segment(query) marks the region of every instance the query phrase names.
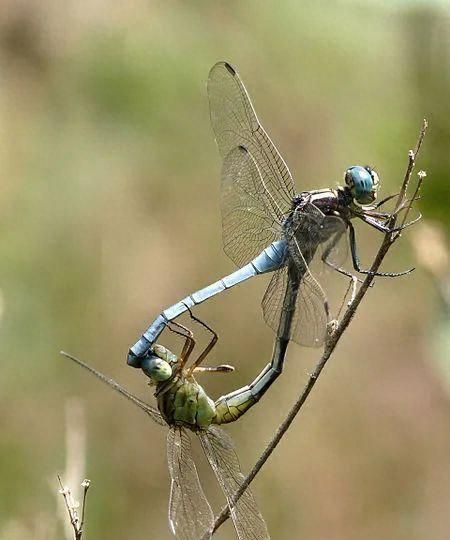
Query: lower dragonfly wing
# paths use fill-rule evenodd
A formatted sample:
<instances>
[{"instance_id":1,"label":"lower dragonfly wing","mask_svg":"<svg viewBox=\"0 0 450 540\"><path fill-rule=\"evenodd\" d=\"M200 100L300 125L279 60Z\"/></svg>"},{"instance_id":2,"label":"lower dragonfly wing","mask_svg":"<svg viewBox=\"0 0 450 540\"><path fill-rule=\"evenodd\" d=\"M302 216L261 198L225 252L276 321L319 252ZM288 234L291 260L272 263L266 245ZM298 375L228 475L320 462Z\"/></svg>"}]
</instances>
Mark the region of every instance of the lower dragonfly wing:
<instances>
[{"instance_id":1,"label":"lower dragonfly wing","mask_svg":"<svg viewBox=\"0 0 450 540\"><path fill-rule=\"evenodd\" d=\"M242 266L250 261L275 240L281 237L281 224L286 208L280 209L280 203L273 199L264 182L255 160L247 149L242 146L236 146L224 157L221 179L221 202L224 251L236 265Z\"/></svg>"},{"instance_id":2,"label":"lower dragonfly wing","mask_svg":"<svg viewBox=\"0 0 450 540\"><path fill-rule=\"evenodd\" d=\"M327 217L311 203L304 205L303 210L295 215L295 227L288 228L283 232L288 245L288 264L276 272L270 282L263 299L262 305L265 322L279 335L291 339L301 345L312 347L318 347L322 345L326 337L328 317L328 308L324 291L319 283L310 271L309 266L324 238L330 238L334 233L334 218L329 222L330 228L325 230Z\"/></svg>"},{"instance_id":3,"label":"lower dragonfly wing","mask_svg":"<svg viewBox=\"0 0 450 540\"><path fill-rule=\"evenodd\" d=\"M263 299L262 304L264 318L269 327L279 335L292 340L301 345L311 347L319 347L324 343L328 321L325 296L323 290L309 271L303 275L298 286L299 277L297 273L297 286L290 276L291 269L286 266L276 271L272 277Z\"/></svg>"},{"instance_id":4,"label":"lower dragonfly wing","mask_svg":"<svg viewBox=\"0 0 450 540\"><path fill-rule=\"evenodd\" d=\"M349 250L349 240L347 232L347 226L343 220L336 216L324 216L322 224L327 240L324 241L321 246L321 251L322 261L329 264L322 265L322 268L342 267L348 258Z\"/></svg>"},{"instance_id":5,"label":"lower dragonfly wing","mask_svg":"<svg viewBox=\"0 0 450 540\"><path fill-rule=\"evenodd\" d=\"M169 524L172 532L178 540L196 540L203 537L206 533L212 529L214 522L214 515L201 486L194 461L192 457L190 439L189 434L182 428L174 427L169 430L167 441L167 451L168 465L171 482L169 506Z\"/></svg>"},{"instance_id":6,"label":"lower dragonfly wing","mask_svg":"<svg viewBox=\"0 0 450 540\"><path fill-rule=\"evenodd\" d=\"M252 493L248 487L237 502L233 504L232 498L243 482L244 478L232 440L225 432L216 426L211 426L206 432L198 432L203 449L221 487L226 497L230 510L230 514L239 540L270 540L266 524L258 508Z\"/></svg>"},{"instance_id":7,"label":"lower dragonfly wing","mask_svg":"<svg viewBox=\"0 0 450 540\"><path fill-rule=\"evenodd\" d=\"M319 347L323 345L326 335L329 318L328 307L324 290L309 269L309 265L314 257L322 259L321 269L336 269L341 267L348 255L348 242L347 227L344 221L336 216L326 216L316 209L306 216L295 233L291 233L288 239L290 263L275 272L266 291L262 303L264 318L267 324L279 335L308 347Z\"/></svg>"}]
</instances>

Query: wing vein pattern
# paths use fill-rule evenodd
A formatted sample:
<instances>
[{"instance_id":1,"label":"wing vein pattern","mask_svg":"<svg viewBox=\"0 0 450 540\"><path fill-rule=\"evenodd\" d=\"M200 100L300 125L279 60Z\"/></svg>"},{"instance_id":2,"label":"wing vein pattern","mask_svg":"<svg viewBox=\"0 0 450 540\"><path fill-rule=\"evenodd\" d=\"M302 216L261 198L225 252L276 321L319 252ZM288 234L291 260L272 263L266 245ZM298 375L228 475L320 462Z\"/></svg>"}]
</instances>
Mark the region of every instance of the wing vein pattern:
<instances>
[{"instance_id":1,"label":"wing vein pattern","mask_svg":"<svg viewBox=\"0 0 450 540\"><path fill-rule=\"evenodd\" d=\"M259 122L245 87L237 74L229 64L221 62L211 68L208 82L211 122L219 150L223 160L222 175L222 212L224 247L226 254L237 264L241 266L250 260L280 235L280 224L290 208L295 192L292 176L277 149Z\"/></svg>"},{"instance_id":2,"label":"wing vein pattern","mask_svg":"<svg viewBox=\"0 0 450 540\"><path fill-rule=\"evenodd\" d=\"M196 467L192 457L190 439L189 434L182 428L174 427L168 432L167 443L167 455L169 472L171 481L169 505L169 523L173 533L178 540L197 540L211 530L214 522L214 516L211 508L206 498L199 480Z\"/></svg>"},{"instance_id":3,"label":"wing vein pattern","mask_svg":"<svg viewBox=\"0 0 450 540\"><path fill-rule=\"evenodd\" d=\"M216 426L211 426L207 431L198 433L203 449L230 506L230 514L239 540L270 540L266 524L259 510L252 493L248 488L233 506L232 497L243 482L244 478L232 440L225 432Z\"/></svg>"}]
</instances>

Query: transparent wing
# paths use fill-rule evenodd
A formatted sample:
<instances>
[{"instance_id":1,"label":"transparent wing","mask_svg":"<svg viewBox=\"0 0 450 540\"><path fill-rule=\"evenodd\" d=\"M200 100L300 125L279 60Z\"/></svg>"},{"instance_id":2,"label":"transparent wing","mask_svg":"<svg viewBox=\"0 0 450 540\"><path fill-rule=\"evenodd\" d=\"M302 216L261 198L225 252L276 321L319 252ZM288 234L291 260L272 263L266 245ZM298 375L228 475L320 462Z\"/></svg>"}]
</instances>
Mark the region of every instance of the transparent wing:
<instances>
[{"instance_id":1,"label":"transparent wing","mask_svg":"<svg viewBox=\"0 0 450 540\"><path fill-rule=\"evenodd\" d=\"M266 322L276 333L294 341L301 345L311 347L320 347L325 341L328 318L325 305L326 299L322 290L310 273L305 274L298 287L290 281L288 267L283 267L273 275L262 301L263 314ZM288 281L291 286L288 291Z\"/></svg>"},{"instance_id":2,"label":"transparent wing","mask_svg":"<svg viewBox=\"0 0 450 540\"><path fill-rule=\"evenodd\" d=\"M288 168L280 154L259 122L246 89L233 67L224 62L219 62L211 69L208 80L208 88L211 122L220 154L224 160L222 175L222 211L224 216L228 216L235 208L237 212L245 213L249 209L251 223L257 224L259 215L267 212L280 221L290 208L295 192L294 184ZM247 170L243 173L249 178L243 180L240 186L233 186L233 181L237 178L229 172L239 166L239 157L245 160L249 159L241 152L229 153L240 147L246 150L256 164L258 172L258 179ZM233 228L231 225L224 235L225 244L229 243L229 235L233 236ZM238 190L236 196L230 198L229 193L234 189ZM229 248L227 254L235 260ZM242 167L246 169L245 162Z\"/></svg>"},{"instance_id":3,"label":"transparent wing","mask_svg":"<svg viewBox=\"0 0 450 540\"><path fill-rule=\"evenodd\" d=\"M148 415L158 424L163 426L167 426L167 424L158 410L143 401L117 383L114 379L110 378L76 357L62 351L61 354L65 357L71 360L91 373L104 383L136 405Z\"/></svg>"},{"instance_id":4,"label":"transparent wing","mask_svg":"<svg viewBox=\"0 0 450 540\"><path fill-rule=\"evenodd\" d=\"M326 216L323 223L328 239L324 241L321 247L321 257L325 268L342 267L348 258L349 250L349 244L346 224L341 218L333 216Z\"/></svg>"},{"instance_id":5,"label":"transparent wing","mask_svg":"<svg viewBox=\"0 0 450 540\"><path fill-rule=\"evenodd\" d=\"M306 204L295 220L295 228L285 230L285 235L289 248L289 263L273 275L265 294L262 303L263 312L265 321L278 335L282 335L304 346L321 347L326 337L328 317L328 306L325 294L320 284L311 272L309 266L320 246L325 246L329 257L337 256L337 247L345 233L345 224L340 218L332 216L326 216L312 204ZM321 258L324 252L321 248L319 251Z\"/></svg>"},{"instance_id":6,"label":"transparent wing","mask_svg":"<svg viewBox=\"0 0 450 540\"><path fill-rule=\"evenodd\" d=\"M178 540L196 540L202 537L212 529L214 522L214 516L211 508L205 496L199 480L195 464L192 457L189 434L183 429L175 427L170 429L167 439L167 455L169 472L171 480L169 507L169 527Z\"/></svg>"},{"instance_id":7,"label":"transparent wing","mask_svg":"<svg viewBox=\"0 0 450 540\"><path fill-rule=\"evenodd\" d=\"M267 193L256 163L245 147L239 146L230 151L224 159L222 171L222 182L221 197L223 240L225 253L239 266L243 266L255 257L266 247L281 236L281 218L277 213L277 209L267 203Z\"/></svg>"},{"instance_id":8,"label":"transparent wing","mask_svg":"<svg viewBox=\"0 0 450 540\"><path fill-rule=\"evenodd\" d=\"M239 461L231 439L222 429L212 425L206 432L198 432L203 449L230 506L230 514L239 540L269 540L269 535L266 524L258 508L252 493L248 488L236 503L232 505L232 497L242 483L244 476L241 471Z\"/></svg>"}]
</instances>

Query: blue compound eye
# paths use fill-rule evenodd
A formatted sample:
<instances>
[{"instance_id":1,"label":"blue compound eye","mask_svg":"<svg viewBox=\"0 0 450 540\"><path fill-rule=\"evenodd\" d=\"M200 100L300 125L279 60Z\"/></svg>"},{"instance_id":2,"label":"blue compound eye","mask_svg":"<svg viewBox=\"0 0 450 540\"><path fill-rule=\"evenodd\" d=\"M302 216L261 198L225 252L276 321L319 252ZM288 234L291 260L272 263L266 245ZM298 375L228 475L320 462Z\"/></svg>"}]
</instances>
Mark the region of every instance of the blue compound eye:
<instances>
[{"instance_id":1,"label":"blue compound eye","mask_svg":"<svg viewBox=\"0 0 450 540\"><path fill-rule=\"evenodd\" d=\"M350 190L352 195L358 204L364 205L373 203L376 198L379 181L377 173L369 167L353 166L348 168L345 174L345 181Z\"/></svg>"},{"instance_id":2,"label":"blue compound eye","mask_svg":"<svg viewBox=\"0 0 450 540\"><path fill-rule=\"evenodd\" d=\"M144 372L152 381L157 382L161 382L169 379L172 375L172 369L169 363L156 356L151 355L144 358L141 363L141 368Z\"/></svg>"}]
</instances>

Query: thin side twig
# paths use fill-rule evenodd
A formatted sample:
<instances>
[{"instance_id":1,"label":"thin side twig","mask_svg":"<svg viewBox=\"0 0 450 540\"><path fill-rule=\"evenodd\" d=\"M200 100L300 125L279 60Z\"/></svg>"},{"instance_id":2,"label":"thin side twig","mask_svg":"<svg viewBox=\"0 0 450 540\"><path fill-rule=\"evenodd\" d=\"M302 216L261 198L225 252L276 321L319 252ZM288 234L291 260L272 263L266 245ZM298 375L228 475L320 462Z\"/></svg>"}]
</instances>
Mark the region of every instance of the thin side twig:
<instances>
[{"instance_id":1,"label":"thin side twig","mask_svg":"<svg viewBox=\"0 0 450 540\"><path fill-rule=\"evenodd\" d=\"M86 479L82 482L81 486L83 489L81 515L81 519L80 519L78 510L79 504L73 497L70 488L64 485L59 474L57 476L60 487L60 492L63 496L66 508L74 534L75 540L82 540L86 503L87 492L90 486L90 480Z\"/></svg>"},{"instance_id":2,"label":"thin side twig","mask_svg":"<svg viewBox=\"0 0 450 540\"><path fill-rule=\"evenodd\" d=\"M231 508L238 500L259 472L288 430L293 421L303 406L343 334L348 327L368 289L372 284L384 258L392 245L400 236L401 228L406 222L407 217L412 208L412 202L415 200L425 175L421 172L418 176L418 182L414 194L406 208L400 228L395 229L399 209L405 204L407 191L418 154L421 148L427 128L428 122L424 119L415 148L408 153L408 164L397 200L394 212L388 223L391 230L385 233L382 243L376 255L369 272L358 291L354 294L340 322L333 332L329 334L321 357L298 398L284 420L280 425L272 438L239 488L231 499L230 505L224 506L216 518L213 529L206 534L201 540L205 540L209 534L213 534L229 517Z\"/></svg>"}]
</instances>

